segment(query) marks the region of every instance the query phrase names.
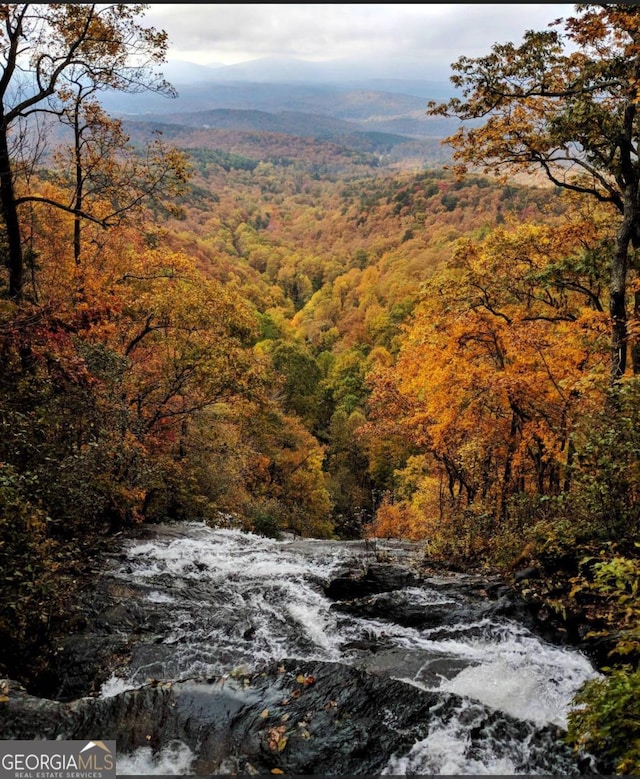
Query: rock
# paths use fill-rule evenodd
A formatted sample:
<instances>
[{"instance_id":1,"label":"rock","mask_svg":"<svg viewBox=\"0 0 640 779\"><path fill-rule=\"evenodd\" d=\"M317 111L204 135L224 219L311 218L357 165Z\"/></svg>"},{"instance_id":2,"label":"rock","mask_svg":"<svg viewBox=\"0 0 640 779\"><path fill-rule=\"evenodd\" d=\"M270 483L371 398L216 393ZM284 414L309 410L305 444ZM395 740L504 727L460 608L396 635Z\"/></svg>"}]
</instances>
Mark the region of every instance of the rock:
<instances>
[{"instance_id":1,"label":"rock","mask_svg":"<svg viewBox=\"0 0 640 779\"><path fill-rule=\"evenodd\" d=\"M48 685L37 690L45 699L31 698L26 689L8 682L6 700L0 703L0 732L4 738L115 739L123 756L147 746L158 752L173 743L185 745L196 757L193 774L268 774L275 769L291 775L381 774L394 754L401 757L430 734L448 732L464 752L461 763L482 765L481 755L517 762L514 773L566 773L578 773L555 728L546 729L437 689L443 679L453 679L475 661L433 646L434 642L483 641L488 617L514 617L531 609L498 579L469 573L448 574L415 568L409 557L364 557L355 557L327 583L318 565L310 576L282 578L286 586L273 586L260 575L245 581L238 571L214 577L199 556L177 576L161 568L151 576L124 575L120 556L80 595L67 625L58 628ZM318 657L318 639L325 639L332 658L343 657L343 663L285 659L281 665L260 665L260 658L299 653L303 657ZM102 683L116 676L108 691L118 688L118 678L128 685L156 678L162 681L102 698ZM425 646L405 646L397 639L414 628L425 631ZM329 605L319 594L323 589L333 600L334 619L323 620ZM538 751L532 759L524 758L523 745ZM505 735L494 747L493 733ZM334 547L326 547L333 564Z\"/></svg>"},{"instance_id":2,"label":"rock","mask_svg":"<svg viewBox=\"0 0 640 779\"><path fill-rule=\"evenodd\" d=\"M457 624L465 625L465 633L469 632L468 625L484 618L506 618L524 621L527 617L526 610L517 600L499 590L494 590L494 596L490 597L485 593L475 599L454 597L450 596L441 602L425 603L412 599L405 590L395 590L348 600L339 600L331 606L334 610L363 617L379 619L408 627L431 630L440 627L446 628L443 637Z\"/></svg>"},{"instance_id":3,"label":"rock","mask_svg":"<svg viewBox=\"0 0 640 779\"><path fill-rule=\"evenodd\" d=\"M454 616L455 605L449 602L438 604L425 605L411 602L402 591L393 591L368 597L338 602L333 605L333 609L343 612L371 618L381 619L408 627L430 628L456 620Z\"/></svg>"},{"instance_id":4,"label":"rock","mask_svg":"<svg viewBox=\"0 0 640 779\"><path fill-rule=\"evenodd\" d=\"M17 684L5 680L3 700L0 704L0 731L5 739L31 740L40 738L116 740L119 755L126 755L141 747L156 749L176 740L187 745L197 757L190 773L209 776L224 767L225 773L268 774L275 770L291 775L380 774L392 756L406 754L416 742L426 738L435 717L439 725L459 716L461 700L457 695L431 692L338 663L286 660L259 673L149 685L108 698L82 698L66 703L34 698ZM557 771L560 734L555 728L539 729L534 735L532 725L472 703L474 734L468 741L469 756L496 726L508 732L502 741L535 739L539 765L544 773L546 752L554 752L553 764ZM567 773L575 773L573 761L566 748ZM525 772L526 765L515 765L514 772ZM509 748L496 745L498 752Z\"/></svg>"},{"instance_id":5,"label":"rock","mask_svg":"<svg viewBox=\"0 0 640 779\"><path fill-rule=\"evenodd\" d=\"M540 577L540 572L539 568L535 567L527 567L529 568L522 569L515 572L514 576L514 580L516 583L526 580Z\"/></svg>"},{"instance_id":6,"label":"rock","mask_svg":"<svg viewBox=\"0 0 640 779\"><path fill-rule=\"evenodd\" d=\"M414 586L419 582L419 578L411 569L392 563L371 563L364 569L355 570L347 569L331 580L324 588L325 594L333 600L348 600L372 594L386 592Z\"/></svg>"}]
</instances>

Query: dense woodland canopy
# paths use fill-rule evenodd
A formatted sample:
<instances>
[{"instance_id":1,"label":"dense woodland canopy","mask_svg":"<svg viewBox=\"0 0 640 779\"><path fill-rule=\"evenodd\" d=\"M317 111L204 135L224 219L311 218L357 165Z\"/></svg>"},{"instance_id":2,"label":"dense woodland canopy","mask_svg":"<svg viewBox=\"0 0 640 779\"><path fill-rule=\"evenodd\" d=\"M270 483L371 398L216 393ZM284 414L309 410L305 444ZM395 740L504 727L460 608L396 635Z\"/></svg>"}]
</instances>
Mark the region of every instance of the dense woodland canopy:
<instances>
[{"instance_id":1,"label":"dense woodland canopy","mask_svg":"<svg viewBox=\"0 0 640 779\"><path fill-rule=\"evenodd\" d=\"M100 105L101 89L172 91L160 75L168 38L143 24L144 5L5 5L0 10L0 182L2 274L0 283L0 545L2 600L0 666L26 675L89 548L135 523L193 519L276 535L285 530L311 536L346 538L397 536L421 541L430 556L463 566L489 564L506 572L532 564L556 576L558 610L580 598L613 617L619 633L617 687L637 695L639 626L637 540L640 518L640 348L638 100L640 57L640 10L634 6L576 6L575 16L550 31L528 33L521 45L496 44L490 56L453 64L461 97L428 108L432 113L476 120L448 140L456 165L386 165L378 154L282 133L183 129L171 138L108 116ZM638 746L626 748L630 717L623 694L614 737L598 719L602 700L614 694L606 682L590 687L572 735L609 749L621 774L639 767Z\"/></svg>"}]
</instances>

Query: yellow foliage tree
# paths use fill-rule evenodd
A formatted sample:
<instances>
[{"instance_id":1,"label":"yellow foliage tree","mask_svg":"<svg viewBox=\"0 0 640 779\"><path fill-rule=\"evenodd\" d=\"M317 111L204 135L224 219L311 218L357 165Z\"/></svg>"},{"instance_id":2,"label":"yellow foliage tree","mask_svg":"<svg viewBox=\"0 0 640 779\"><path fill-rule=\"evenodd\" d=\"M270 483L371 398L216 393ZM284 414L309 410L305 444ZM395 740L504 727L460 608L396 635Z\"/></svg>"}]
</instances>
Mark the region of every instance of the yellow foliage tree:
<instances>
[{"instance_id":1,"label":"yellow foliage tree","mask_svg":"<svg viewBox=\"0 0 640 779\"><path fill-rule=\"evenodd\" d=\"M426 479L414 480L414 494L401 494L400 507L438 506L437 515L426 518L430 525L458 516L474 515L486 541L509 516L511 501L517 494L552 495L567 487L574 447L572 437L576 416L601 397L599 387L607 375L606 338L607 322L601 288L602 224L592 218L560 227L524 225L496 230L481 243L462 241L452 262L425 285L423 299L404 338L396 364L390 369L382 366L375 372L371 430L393 428L408 440L416 452L424 454L422 472ZM396 488L402 485L403 469L397 468ZM388 522L389 509L382 511Z\"/></svg>"}]
</instances>

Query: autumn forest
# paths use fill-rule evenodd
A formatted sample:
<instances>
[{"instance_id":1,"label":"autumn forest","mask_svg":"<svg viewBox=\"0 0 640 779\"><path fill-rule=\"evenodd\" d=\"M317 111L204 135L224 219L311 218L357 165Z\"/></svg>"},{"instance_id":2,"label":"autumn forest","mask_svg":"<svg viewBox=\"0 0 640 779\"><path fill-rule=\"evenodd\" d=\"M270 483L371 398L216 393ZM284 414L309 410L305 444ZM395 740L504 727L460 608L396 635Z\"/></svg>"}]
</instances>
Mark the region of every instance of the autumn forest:
<instances>
[{"instance_id":1,"label":"autumn forest","mask_svg":"<svg viewBox=\"0 0 640 779\"><path fill-rule=\"evenodd\" d=\"M338 539L397 537L423 543L427 555L463 570L490 567L507 575L527 567L544 569L537 594L560 614L583 608L593 614L595 629L616 629L611 674L588 689L572 734L610 748L620 773L636 773L640 763L637 732L640 632L638 533L640 526L640 117L640 9L632 5L576 6L575 15L554 30L528 33L521 45L499 43L479 61L462 56L453 67L456 98L424 103L425 114L456 120L456 129L419 161L394 154L390 137L357 149L341 141L266 131L159 126L112 117L101 105L102 91L172 93L161 75L168 35L145 26L140 5L9 5L0 8L0 193L2 272L0 279L0 559L1 563L0 666L12 675L36 676L52 620L58 619L89 554L138 524L191 519L277 537L284 532Z\"/></svg>"}]
</instances>

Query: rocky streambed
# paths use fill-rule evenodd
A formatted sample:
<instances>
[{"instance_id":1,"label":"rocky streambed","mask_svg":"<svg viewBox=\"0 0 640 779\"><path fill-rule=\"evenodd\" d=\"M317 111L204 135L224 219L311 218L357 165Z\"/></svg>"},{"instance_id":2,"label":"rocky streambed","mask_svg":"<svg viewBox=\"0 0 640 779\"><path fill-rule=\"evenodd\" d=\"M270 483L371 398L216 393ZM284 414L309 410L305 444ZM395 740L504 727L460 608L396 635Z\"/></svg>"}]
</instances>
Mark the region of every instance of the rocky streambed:
<instances>
[{"instance_id":1,"label":"rocky streambed","mask_svg":"<svg viewBox=\"0 0 640 779\"><path fill-rule=\"evenodd\" d=\"M425 567L420 547L402 542L344 542L289 538L278 541L235 530L214 530L198 522L148 528L143 537L124 541L75 603L67 632L59 637L42 698L31 695L14 681L4 679L0 693L0 736L5 739L47 738L116 740L118 775L350 774L430 775L495 774L592 774L600 772L592 756L572 754L562 738L572 695L585 680L598 674L588 657L577 650L541 638L526 607L499 581L477 576L438 573Z\"/></svg>"}]
</instances>

